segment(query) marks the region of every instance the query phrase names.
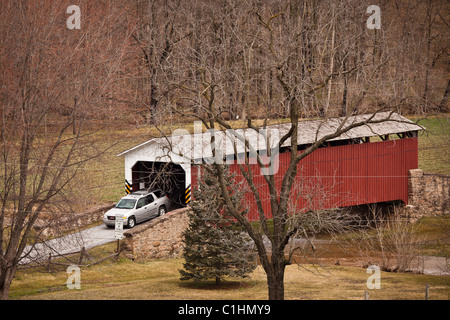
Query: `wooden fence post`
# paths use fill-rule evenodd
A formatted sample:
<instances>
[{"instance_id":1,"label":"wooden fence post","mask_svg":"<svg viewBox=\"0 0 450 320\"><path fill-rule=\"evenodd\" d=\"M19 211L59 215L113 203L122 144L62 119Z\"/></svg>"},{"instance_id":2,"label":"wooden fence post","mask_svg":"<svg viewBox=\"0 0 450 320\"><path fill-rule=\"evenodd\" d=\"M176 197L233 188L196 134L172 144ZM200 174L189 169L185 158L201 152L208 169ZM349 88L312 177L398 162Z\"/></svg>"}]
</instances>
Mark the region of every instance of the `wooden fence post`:
<instances>
[{"instance_id":1,"label":"wooden fence post","mask_svg":"<svg viewBox=\"0 0 450 320\"><path fill-rule=\"evenodd\" d=\"M78 265L81 265L82 263L83 257L85 253L85 247L83 246L80 253L80 257L78 263Z\"/></svg>"}]
</instances>

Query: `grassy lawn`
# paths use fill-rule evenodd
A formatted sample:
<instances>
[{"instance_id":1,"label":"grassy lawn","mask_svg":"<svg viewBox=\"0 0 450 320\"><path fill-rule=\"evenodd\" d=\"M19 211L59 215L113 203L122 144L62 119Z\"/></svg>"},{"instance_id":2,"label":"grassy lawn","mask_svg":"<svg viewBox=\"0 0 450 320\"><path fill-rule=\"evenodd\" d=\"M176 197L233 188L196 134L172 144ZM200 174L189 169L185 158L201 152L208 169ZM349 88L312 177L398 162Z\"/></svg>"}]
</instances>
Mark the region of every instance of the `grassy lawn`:
<instances>
[{"instance_id":1,"label":"grassy lawn","mask_svg":"<svg viewBox=\"0 0 450 320\"><path fill-rule=\"evenodd\" d=\"M419 120L418 123L426 128L426 130L419 133L419 168L426 172L450 175L450 119L448 115L444 116L438 117L429 117ZM416 119L411 119L415 121Z\"/></svg>"},{"instance_id":2,"label":"grassy lawn","mask_svg":"<svg viewBox=\"0 0 450 320\"><path fill-rule=\"evenodd\" d=\"M260 265L248 279L240 280L231 279L218 286L213 283L197 283L179 280L179 271L182 267L183 259L170 259L145 262L136 262L123 258L117 260L107 260L97 265L81 268L81 290L70 290L66 287L67 275L63 266L51 273L44 270L20 270L13 281L9 299L50 299L54 300L73 299L97 300L102 299L133 299L162 300L166 299L219 300L248 299L263 300L267 298L266 276ZM363 299L365 291L369 291L365 285L369 276L364 268L337 266L315 266L306 264L287 266L285 276L285 297L290 300L319 299L354 300ZM450 277L402 273L391 273L381 272L381 290L370 290L370 299L424 299L426 283L429 285L429 299L449 300L450 288ZM92 250L91 255L107 255L114 250L116 244L109 244Z\"/></svg>"},{"instance_id":3,"label":"grassy lawn","mask_svg":"<svg viewBox=\"0 0 450 320\"><path fill-rule=\"evenodd\" d=\"M65 284L67 280L66 266L53 266L51 273L45 268L19 270L12 284L10 299L147 299L151 300L168 299L218 300L247 299L267 299L266 275L260 265L248 279L240 280L230 279L218 287L213 282L197 283L179 280L180 276L178 270L182 268L183 259L172 259L137 262L121 257L118 261L112 258L91 267L81 267L81 290L69 290ZM328 260L328 265L295 264L287 266L285 276L285 291L286 299L296 300L311 299L340 299L344 300L363 299L364 291L368 291L366 281L369 276L364 268L345 265L337 266L332 263L338 259L350 261L357 257L351 249L338 246L319 246L317 252L318 260L311 259L321 264ZM381 290L370 290L370 299L423 299L426 283L430 286L430 299L448 300L450 296L450 276L435 276L407 273L397 273L381 272ZM422 244L421 254L428 255L448 256L449 216L425 217L417 221L417 234L428 241ZM88 250L91 263L109 255L117 248L115 242ZM76 255L73 260L79 260Z\"/></svg>"},{"instance_id":4,"label":"grassy lawn","mask_svg":"<svg viewBox=\"0 0 450 320\"><path fill-rule=\"evenodd\" d=\"M448 257L450 257L450 216L446 215L440 215L442 216L430 217L423 217L416 222L417 227L416 232L419 238L423 239L423 242L420 247L422 255Z\"/></svg>"},{"instance_id":5,"label":"grassy lawn","mask_svg":"<svg viewBox=\"0 0 450 320\"><path fill-rule=\"evenodd\" d=\"M179 281L179 271L182 267L183 259L158 260L140 263L123 258L117 261L109 260L97 265L81 269L81 290L68 290L65 285L67 278L64 266L57 271L49 272L45 270L19 270L12 284L10 295L10 299L258 299L267 299L266 277L264 272L260 266L251 274L250 278L240 281L230 280L218 287L210 283L197 284L190 282ZM100 132L94 137L101 145L108 146L115 145L100 157L85 164L83 174L71 183L74 191L73 204L81 210L95 205L117 200L124 195L124 166L122 157L115 157L118 153L158 135L158 130L148 127L131 130L116 128ZM329 266L316 268L311 265L291 265L286 268L285 281L285 299L363 299L368 275L366 269L346 266ZM450 299L450 277L432 276L381 272L381 290L370 290L370 299L423 299L426 283L430 286L430 299ZM419 168L431 173L450 174L450 127L448 118L435 118L431 117L418 121L428 130L419 134ZM448 240L449 220L447 216L439 218L423 218L419 230L429 241L424 249L424 254L448 256ZM115 248L115 243L93 249L93 255L106 256L112 253Z\"/></svg>"}]
</instances>

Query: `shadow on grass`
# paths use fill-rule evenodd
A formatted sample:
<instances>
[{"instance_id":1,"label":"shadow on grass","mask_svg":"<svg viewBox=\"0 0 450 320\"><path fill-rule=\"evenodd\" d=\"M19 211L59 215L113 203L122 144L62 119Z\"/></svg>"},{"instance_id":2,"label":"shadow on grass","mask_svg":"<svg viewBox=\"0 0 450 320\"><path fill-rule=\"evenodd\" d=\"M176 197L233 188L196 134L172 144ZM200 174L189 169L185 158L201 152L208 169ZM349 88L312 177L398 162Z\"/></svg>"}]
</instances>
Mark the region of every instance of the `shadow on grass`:
<instances>
[{"instance_id":1,"label":"shadow on grass","mask_svg":"<svg viewBox=\"0 0 450 320\"><path fill-rule=\"evenodd\" d=\"M183 281L179 283L179 287L190 289L213 290L233 290L253 287L255 284L249 282L239 281L225 281L227 280L222 281L217 284L215 281L211 280L212 281Z\"/></svg>"}]
</instances>

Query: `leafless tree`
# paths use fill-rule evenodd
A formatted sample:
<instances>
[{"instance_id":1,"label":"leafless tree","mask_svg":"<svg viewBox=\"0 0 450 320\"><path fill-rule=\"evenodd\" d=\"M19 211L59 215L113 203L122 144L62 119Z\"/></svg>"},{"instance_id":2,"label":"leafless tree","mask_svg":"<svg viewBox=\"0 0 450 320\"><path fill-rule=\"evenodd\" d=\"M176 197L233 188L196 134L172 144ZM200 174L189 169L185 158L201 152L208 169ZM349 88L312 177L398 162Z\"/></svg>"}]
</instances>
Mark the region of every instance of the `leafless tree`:
<instances>
[{"instance_id":1,"label":"leafless tree","mask_svg":"<svg viewBox=\"0 0 450 320\"><path fill-rule=\"evenodd\" d=\"M244 99L236 100L244 118L239 127L255 132L264 127L271 114L251 114L249 101L266 100L281 107L279 115L288 116L291 129L276 142L278 147L289 141L290 159L289 166L281 181L276 181L273 175L264 175L270 201L270 212L265 212L262 203L265 196L255 184L248 156L240 166L240 170L255 200L259 216L259 224L253 224L232 205L221 165L213 165L213 170L221 187L223 197L233 216L245 229L254 242L262 265L267 275L269 299L284 299L284 270L290 259L285 257L285 249L292 238L305 228L307 219L292 219L289 210L293 200L292 193L299 170L299 162L310 155L326 141L334 138L354 128L368 124L389 121L391 113L381 118L376 114L382 110L396 110L405 95L391 94L389 85L384 85L382 90L376 86L379 76L378 71L392 58L390 54L367 52L367 43L362 41L360 35L365 33L365 9L357 1L320 3L315 1L300 5L293 1L287 4L281 4L275 1L263 4L258 1L234 3L233 24L223 17L229 13L230 2L220 1L213 6L207 2L199 2L203 13L200 19L187 11L186 16L196 30L192 35L197 39L186 39L183 50L173 57L178 67L170 70L173 99L166 103L172 110L181 116L200 120L207 129L232 130L233 126L225 112L226 102L232 88L239 88ZM322 105L332 105L336 111L342 110L344 115L336 130L319 138L304 150L298 150L299 122L301 118L323 114ZM331 102L328 94L318 94L328 91L331 79L342 83L341 98ZM271 90L264 92L256 89L257 78L271 79ZM348 117L362 111L371 113L365 120L350 122ZM243 135L239 139L249 151L254 147ZM266 118L262 127L256 126L252 118ZM257 164L263 169L265 165L260 155L255 154ZM305 217L312 217L314 208L310 208L301 213ZM267 218L271 214L274 228L269 228ZM264 245L266 237L270 242L270 250ZM213 146L216 137L213 133L210 141ZM364 104L371 107L356 108ZM327 116L333 115L329 107ZM267 143L267 150L274 146ZM235 72L239 66L243 72ZM350 96L356 97L350 104ZM385 39L381 36L376 43ZM383 103L372 103L378 100Z\"/></svg>"},{"instance_id":2,"label":"leafless tree","mask_svg":"<svg viewBox=\"0 0 450 320\"><path fill-rule=\"evenodd\" d=\"M80 3L82 14L90 17L84 20L80 29L69 30L66 26L68 2L60 1L33 2L21 1L2 1L0 5L0 39L2 51L0 58L0 108L1 121L0 132L1 163L0 178L0 299L7 299L11 282L21 260L26 254L25 247L37 243L40 234L34 227L36 220L46 214L68 208L65 203L69 197L68 185L86 161L96 157L106 149L92 144L90 137L96 129L90 131L85 125L85 120L97 111L101 112L103 100L120 70L120 63L125 47L116 42L127 44L128 28L124 15L117 11L119 1L115 7L112 3L92 5L88 0ZM51 116L54 112L64 109L70 113L52 125L52 130L46 131L46 118Z\"/></svg>"},{"instance_id":3,"label":"leafless tree","mask_svg":"<svg viewBox=\"0 0 450 320\"><path fill-rule=\"evenodd\" d=\"M405 215L402 215L402 208L393 206L387 213L383 213L381 208L374 205L369 206L369 221L366 226L357 232L358 236L351 241L352 246L357 248L361 257L365 258L367 263L379 264L382 270L388 271L403 272L409 271L418 266L420 254L420 247L424 239L416 233L417 226L409 221Z\"/></svg>"},{"instance_id":4,"label":"leafless tree","mask_svg":"<svg viewBox=\"0 0 450 320\"><path fill-rule=\"evenodd\" d=\"M256 118L264 124L283 118L291 123L291 130L280 138L279 145L290 142L291 158L289 169L281 182L281 189L276 189L273 176L265 176L275 228L269 230L259 195L247 170L249 162L242 164L242 172L257 202L261 222L257 229L235 211L235 218L245 227L255 243L268 278L269 298L280 299L284 298L283 277L286 260L282 252L288 242L301 228L300 223L289 223L289 207L300 160L312 153L325 141L366 123L384 121L374 115L385 108L426 112L432 109L444 111L448 108L448 3L438 0L381 2L383 22L380 31L365 28L366 4L356 1L246 1L208 0L109 1L105 2L79 1L82 12L82 30L67 30L66 25L68 1L48 1L41 3L4 0L0 6L0 68L1 166L1 260L0 288L5 298L17 263L38 216L43 210L53 212L52 206L60 206L68 184L85 161L102 151L88 142L87 119L94 117L110 119L139 111L148 122L158 125L170 114L180 122L200 119L206 128L228 129L235 126L257 131ZM343 121L336 131L319 139L300 154L298 148L298 122L305 117L330 117L343 114ZM348 123L348 117L359 113L372 113L373 117L358 123ZM227 200L221 168L213 166ZM268 237L272 245L270 252L264 247L263 237ZM131 37L127 37L129 28L136 24ZM51 120L56 114L58 124ZM239 119L238 125L229 121ZM249 149L248 141L242 139Z\"/></svg>"},{"instance_id":5,"label":"leafless tree","mask_svg":"<svg viewBox=\"0 0 450 320\"><path fill-rule=\"evenodd\" d=\"M155 125L164 119L164 111L161 106L161 101L168 95L170 91L167 86L167 79L163 71L169 66L173 66L174 61L171 60L172 50L180 50L179 42L191 35L192 31L188 28L186 23L183 18L181 7L185 6L182 1L170 1L164 0L160 1L138 0L130 6L136 17L136 28L133 34L133 43L131 47L136 52L133 52L134 59L139 61L137 65L138 71L136 74L134 82L137 88L137 95L134 108L131 109L137 112L148 122Z\"/></svg>"}]
</instances>

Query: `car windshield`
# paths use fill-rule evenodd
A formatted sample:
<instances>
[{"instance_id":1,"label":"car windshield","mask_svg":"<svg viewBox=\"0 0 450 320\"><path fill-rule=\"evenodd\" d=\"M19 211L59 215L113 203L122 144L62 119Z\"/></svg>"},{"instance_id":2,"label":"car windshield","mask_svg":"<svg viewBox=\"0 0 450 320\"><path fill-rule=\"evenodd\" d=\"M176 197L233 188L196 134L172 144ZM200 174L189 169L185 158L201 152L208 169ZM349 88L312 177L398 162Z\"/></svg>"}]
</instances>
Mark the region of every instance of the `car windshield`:
<instances>
[{"instance_id":1,"label":"car windshield","mask_svg":"<svg viewBox=\"0 0 450 320\"><path fill-rule=\"evenodd\" d=\"M116 208L123 209L133 209L135 206L136 200L134 199L122 199L117 203Z\"/></svg>"}]
</instances>

